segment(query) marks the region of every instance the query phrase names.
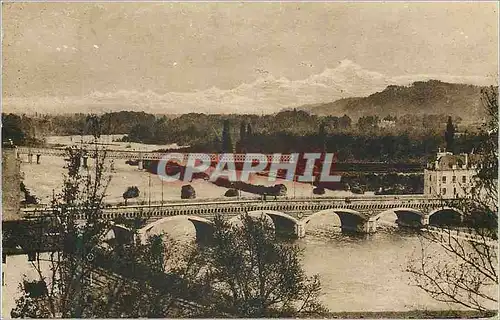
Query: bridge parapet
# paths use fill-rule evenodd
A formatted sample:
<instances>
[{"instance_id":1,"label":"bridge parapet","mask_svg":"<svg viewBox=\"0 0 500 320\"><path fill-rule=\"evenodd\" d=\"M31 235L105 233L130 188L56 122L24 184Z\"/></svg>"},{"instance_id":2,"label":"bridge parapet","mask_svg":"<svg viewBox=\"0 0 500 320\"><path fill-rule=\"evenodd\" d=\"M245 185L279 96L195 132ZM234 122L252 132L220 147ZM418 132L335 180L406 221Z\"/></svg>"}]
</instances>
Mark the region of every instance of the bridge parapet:
<instances>
[{"instance_id":1,"label":"bridge parapet","mask_svg":"<svg viewBox=\"0 0 500 320\"><path fill-rule=\"evenodd\" d=\"M228 201L180 202L158 205L115 206L102 209L104 218L112 220L118 217L133 218L150 218L155 219L168 216L185 215L194 215L202 217L211 217L217 214L230 215L236 215L251 211L271 210L286 213L299 220L319 211L331 209L344 209L357 211L365 216L366 220L382 211L398 208L411 208L426 213L443 205L440 199L423 198L419 196L413 197L396 197L377 196L373 197L341 198L292 199L268 201L254 200ZM27 217L47 214L53 209L46 208L42 209L21 209Z\"/></svg>"},{"instance_id":2,"label":"bridge parapet","mask_svg":"<svg viewBox=\"0 0 500 320\"><path fill-rule=\"evenodd\" d=\"M190 200L181 202L175 202L163 205L145 205L119 206L102 208L102 218L109 220L114 220L119 217L129 219L139 218L145 219L148 226L155 225L157 220L169 221L168 217L184 217L194 223L193 219L203 224L213 220L215 216L219 214L229 219L247 213L262 213L272 218L274 225L284 230L291 230L299 237L304 237L306 226L314 215L325 214L333 214L339 218L341 230L369 233L376 232L380 216L393 211L397 216L396 223L403 226L416 227L420 228L429 224L429 216L441 209L450 209L450 207L445 207L440 199L434 199L421 196L374 196L372 197L338 198L320 198L280 199L271 201L253 200L207 201L202 202ZM39 216L49 215L53 209L48 208L40 209L23 209L26 219L35 218ZM86 220L85 215L76 213L76 219L82 222Z\"/></svg>"}]
</instances>

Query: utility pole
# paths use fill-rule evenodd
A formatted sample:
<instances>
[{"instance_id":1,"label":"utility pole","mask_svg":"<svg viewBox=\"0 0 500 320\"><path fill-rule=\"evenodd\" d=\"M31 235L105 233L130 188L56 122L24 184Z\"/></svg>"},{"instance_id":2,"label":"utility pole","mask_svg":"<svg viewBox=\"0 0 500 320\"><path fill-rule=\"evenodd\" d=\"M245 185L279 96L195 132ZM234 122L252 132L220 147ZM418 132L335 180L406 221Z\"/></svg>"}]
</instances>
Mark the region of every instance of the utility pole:
<instances>
[{"instance_id":1,"label":"utility pole","mask_svg":"<svg viewBox=\"0 0 500 320\"><path fill-rule=\"evenodd\" d=\"M296 178L294 174L293 181L293 185L294 199L296 198Z\"/></svg>"},{"instance_id":2,"label":"utility pole","mask_svg":"<svg viewBox=\"0 0 500 320\"><path fill-rule=\"evenodd\" d=\"M148 176L148 190L149 188L148 195L149 199L148 202L148 206L152 205L151 204L151 173L149 173Z\"/></svg>"},{"instance_id":3,"label":"utility pole","mask_svg":"<svg viewBox=\"0 0 500 320\"><path fill-rule=\"evenodd\" d=\"M311 181L311 199L315 198L314 197L314 175Z\"/></svg>"},{"instance_id":4,"label":"utility pole","mask_svg":"<svg viewBox=\"0 0 500 320\"><path fill-rule=\"evenodd\" d=\"M80 135L80 149L83 149L83 134L84 134L83 130L81 130Z\"/></svg>"},{"instance_id":5,"label":"utility pole","mask_svg":"<svg viewBox=\"0 0 500 320\"><path fill-rule=\"evenodd\" d=\"M162 178L161 180L161 204L163 207L164 195L163 190L163 186L164 182Z\"/></svg>"}]
</instances>

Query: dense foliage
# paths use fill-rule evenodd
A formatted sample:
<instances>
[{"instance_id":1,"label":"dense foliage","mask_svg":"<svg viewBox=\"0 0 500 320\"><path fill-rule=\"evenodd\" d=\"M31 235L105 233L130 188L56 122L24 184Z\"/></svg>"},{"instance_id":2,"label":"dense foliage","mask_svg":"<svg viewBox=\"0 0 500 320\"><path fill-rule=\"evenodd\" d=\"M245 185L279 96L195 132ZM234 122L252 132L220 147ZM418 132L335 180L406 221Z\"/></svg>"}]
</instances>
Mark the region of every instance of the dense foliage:
<instances>
[{"instance_id":1,"label":"dense foliage","mask_svg":"<svg viewBox=\"0 0 500 320\"><path fill-rule=\"evenodd\" d=\"M125 201L125 205L126 204L128 199L135 198L139 197L140 193L140 192L137 186L129 186L122 196Z\"/></svg>"},{"instance_id":2,"label":"dense foliage","mask_svg":"<svg viewBox=\"0 0 500 320\"><path fill-rule=\"evenodd\" d=\"M190 146L184 151L201 152L222 152L226 151L271 153L276 152L337 152L339 161L352 161L423 162L439 148L445 146L443 130L448 120L446 115L423 115L387 116L383 118L369 115L360 117L356 121L348 116L317 116L301 110L288 110L272 115L229 115L185 114L177 117L157 116L141 112L132 112L126 111L104 114L98 117L81 114L51 116L47 115L38 115L34 117L11 115L3 115L3 140L12 139L15 145L32 144L48 134L65 135L94 134L96 123L100 126L98 134L126 134L124 140L137 142L161 144L177 143L179 145ZM478 147L477 133L473 126L459 128L460 118L453 118L455 131L460 133L454 140L455 150L462 152L468 152Z\"/></svg>"},{"instance_id":3,"label":"dense foliage","mask_svg":"<svg viewBox=\"0 0 500 320\"><path fill-rule=\"evenodd\" d=\"M9 143L9 139L14 145L26 145L31 146L40 144L42 142L36 138L36 130L34 126L31 118L24 116L20 116L13 114L2 114L2 139L3 143Z\"/></svg>"},{"instance_id":4,"label":"dense foliage","mask_svg":"<svg viewBox=\"0 0 500 320\"><path fill-rule=\"evenodd\" d=\"M230 314L248 318L275 317L320 316L325 314L326 309L319 303L320 283L317 276L308 277L302 268L300 261L300 251L297 246L278 241L272 224L264 217L253 217L246 215L241 218L241 224L234 225L220 216L216 216L214 223L213 239L208 245L201 248L201 263L205 272L201 278L217 295L208 298L212 305L213 310L224 310Z\"/></svg>"}]
</instances>

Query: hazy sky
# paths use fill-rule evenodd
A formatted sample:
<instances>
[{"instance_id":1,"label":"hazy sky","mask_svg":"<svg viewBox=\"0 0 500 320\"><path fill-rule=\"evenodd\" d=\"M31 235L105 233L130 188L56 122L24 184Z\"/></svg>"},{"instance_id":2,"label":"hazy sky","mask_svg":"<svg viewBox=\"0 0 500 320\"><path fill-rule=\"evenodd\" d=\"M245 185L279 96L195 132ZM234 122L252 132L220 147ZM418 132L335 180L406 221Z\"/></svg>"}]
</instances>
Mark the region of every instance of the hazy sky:
<instances>
[{"instance_id":1,"label":"hazy sky","mask_svg":"<svg viewBox=\"0 0 500 320\"><path fill-rule=\"evenodd\" d=\"M254 103L259 105L257 112L275 111L283 106L334 100L339 97L372 93L388 84L433 77L448 80L481 84L493 83L497 80L498 62L498 3L456 3L151 3L105 3L93 4L71 3L3 3L3 95L5 111L32 110L58 112L89 108L95 110L140 109L158 112L180 112L197 111L218 112L221 106L239 112L247 111Z\"/></svg>"}]
</instances>

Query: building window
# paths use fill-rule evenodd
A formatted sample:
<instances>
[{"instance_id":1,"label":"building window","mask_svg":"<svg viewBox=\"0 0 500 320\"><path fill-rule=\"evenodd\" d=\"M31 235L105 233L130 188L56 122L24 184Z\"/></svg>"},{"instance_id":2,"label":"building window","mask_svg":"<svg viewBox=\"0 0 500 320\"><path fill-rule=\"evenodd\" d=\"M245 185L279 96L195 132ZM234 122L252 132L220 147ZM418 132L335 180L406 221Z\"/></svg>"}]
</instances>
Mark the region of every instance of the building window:
<instances>
[{"instance_id":1,"label":"building window","mask_svg":"<svg viewBox=\"0 0 500 320\"><path fill-rule=\"evenodd\" d=\"M4 253L2 253L2 263L5 264L6 262L6 254Z\"/></svg>"},{"instance_id":2,"label":"building window","mask_svg":"<svg viewBox=\"0 0 500 320\"><path fill-rule=\"evenodd\" d=\"M5 284L5 275L3 271L2 273L2 286L6 285Z\"/></svg>"},{"instance_id":3,"label":"building window","mask_svg":"<svg viewBox=\"0 0 500 320\"><path fill-rule=\"evenodd\" d=\"M443 176L442 178L442 182L445 183L446 181L446 176Z\"/></svg>"},{"instance_id":4,"label":"building window","mask_svg":"<svg viewBox=\"0 0 500 320\"><path fill-rule=\"evenodd\" d=\"M445 195L446 193L446 188L442 188L442 195Z\"/></svg>"},{"instance_id":5,"label":"building window","mask_svg":"<svg viewBox=\"0 0 500 320\"><path fill-rule=\"evenodd\" d=\"M456 195L457 193L457 192L456 188L453 188L453 194Z\"/></svg>"},{"instance_id":6,"label":"building window","mask_svg":"<svg viewBox=\"0 0 500 320\"><path fill-rule=\"evenodd\" d=\"M456 176L453 176L452 178L452 182L455 183L456 181Z\"/></svg>"},{"instance_id":7,"label":"building window","mask_svg":"<svg viewBox=\"0 0 500 320\"><path fill-rule=\"evenodd\" d=\"M429 181L432 181L432 175L429 175Z\"/></svg>"},{"instance_id":8,"label":"building window","mask_svg":"<svg viewBox=\"0 0 500 320\"><path fill-rule=\"evenodd\" d=\"M432 189L433 188L429 187L429 194L432 193Z\"/></svg>"},{"instance_id":9,"label":"building window","mask_svg":"<svg viewBox=\"0 0 500 320\"><path fill-rule=\"evenodd\" d=\"M466 183L466 176L464 176L466 175L462 176L462 183Z\"/></svg>"}]
</instances>

